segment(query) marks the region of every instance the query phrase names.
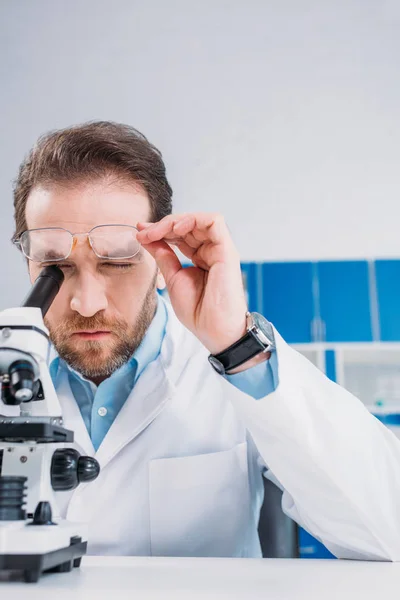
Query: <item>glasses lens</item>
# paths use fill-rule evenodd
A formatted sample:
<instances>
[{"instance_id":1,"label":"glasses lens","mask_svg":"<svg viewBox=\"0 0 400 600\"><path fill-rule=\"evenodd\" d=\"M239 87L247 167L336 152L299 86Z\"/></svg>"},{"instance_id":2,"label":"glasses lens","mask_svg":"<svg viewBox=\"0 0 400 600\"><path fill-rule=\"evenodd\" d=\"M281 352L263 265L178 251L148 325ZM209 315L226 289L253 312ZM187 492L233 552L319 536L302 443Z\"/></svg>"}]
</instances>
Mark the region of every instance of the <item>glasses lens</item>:
<instances>
[{"instance_id":1,"label":"glasses lens","mask_svg":"<svg viewBox=\"0 0 400 600\"><path fill-rule=\"evenodd\" d=\"M137 235L138 231L135 227L122 225L103 225L94 228L90 233L89 239L95 254L100 258L113 259L115 260L132 258L137 255L140 249L140 244L137 240Z\"/></svg>"},{"instance_id":2,"label":"glasses lens","mask_svg":"<svg viewBox=\"0 0 400 600\"><path fill-rule=\"evenodd\" d=\"M42 262L62 260L67 258L71 250L73 239L71 234L67 230L54 228L55 229L42 229L27 231L22 234L20 238L21 249L26 257L31 260L37 262Z\"/></svg>"}]
</instances>

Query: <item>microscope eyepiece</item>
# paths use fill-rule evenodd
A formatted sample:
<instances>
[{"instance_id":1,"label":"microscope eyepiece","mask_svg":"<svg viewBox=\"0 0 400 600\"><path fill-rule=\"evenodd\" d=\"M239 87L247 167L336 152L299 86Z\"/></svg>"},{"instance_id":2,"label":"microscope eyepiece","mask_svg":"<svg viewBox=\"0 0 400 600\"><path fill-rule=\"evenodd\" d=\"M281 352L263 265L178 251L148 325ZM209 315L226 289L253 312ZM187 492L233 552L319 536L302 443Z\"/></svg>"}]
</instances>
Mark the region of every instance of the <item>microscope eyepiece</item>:
<instances>
[{"instance_id":1,"label":"microscope eyepiece","mask_svg":"<svg viewBox=\"0 0 400 600\"><path fill-rule=\"evenodd\" d=\"M64 280L64 275L61 269L55 265L52 265L47 267L43 268L22 305L24 307L36 307L41 309L43 317L45 316L60 288Z\"/></svg>"}]
</instances>

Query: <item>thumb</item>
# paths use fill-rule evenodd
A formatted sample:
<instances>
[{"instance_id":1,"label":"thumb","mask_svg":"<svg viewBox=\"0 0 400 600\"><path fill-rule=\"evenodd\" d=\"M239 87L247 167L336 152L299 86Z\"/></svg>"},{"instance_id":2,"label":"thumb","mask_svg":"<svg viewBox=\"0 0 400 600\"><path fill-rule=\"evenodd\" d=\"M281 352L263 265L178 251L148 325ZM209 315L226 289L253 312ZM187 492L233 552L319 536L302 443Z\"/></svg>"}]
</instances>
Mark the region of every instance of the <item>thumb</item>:
<instances>
[{"instance_id":1,"label":"thumb","mask_svg":"<svg viewBox=\"0 0 400 600\"><path fill-rule=\"evenodd\" d=\"M170 246L165 241L161 240L160 241L152 242L148 244L142 244L144 249L148 251L153 256L165 280L167 287L169 287L172 280L178 271L183 268L177 256Z\"/></svg>"}]
</instances>

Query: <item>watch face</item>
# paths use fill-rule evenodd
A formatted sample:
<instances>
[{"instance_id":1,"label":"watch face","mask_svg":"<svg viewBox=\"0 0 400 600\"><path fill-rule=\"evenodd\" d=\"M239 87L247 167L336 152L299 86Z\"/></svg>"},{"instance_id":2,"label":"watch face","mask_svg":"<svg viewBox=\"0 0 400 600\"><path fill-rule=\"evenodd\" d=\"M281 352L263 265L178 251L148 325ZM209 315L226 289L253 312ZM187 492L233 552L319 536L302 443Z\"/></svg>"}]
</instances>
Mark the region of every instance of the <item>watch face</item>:
<instances>
[{"instance_id":1,"label":"watch face","mask_svg":"<svg viewBox=\"0 0 400 600\"><path fill-rule=\"evenodd\" d=\"M274 346L274 338L273 331L272 327L270 323L264 316L258 313L254 312L251 315L253 319L254 325L252 332L259 340L263 345L268 346Z\"/></svg>"}]
</instances>

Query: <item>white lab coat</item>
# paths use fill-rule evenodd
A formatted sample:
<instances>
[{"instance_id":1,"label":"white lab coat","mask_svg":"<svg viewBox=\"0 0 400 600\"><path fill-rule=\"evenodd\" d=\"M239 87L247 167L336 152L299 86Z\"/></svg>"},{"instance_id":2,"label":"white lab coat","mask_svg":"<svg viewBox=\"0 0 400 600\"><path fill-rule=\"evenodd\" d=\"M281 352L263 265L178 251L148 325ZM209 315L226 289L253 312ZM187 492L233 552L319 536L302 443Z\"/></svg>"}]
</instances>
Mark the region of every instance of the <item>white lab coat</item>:
<instances>
[{"instance_id":1,"label":"white lab coat","mask_svg":"<svg viewBox=\"0 0 400 600\"><path fill-rule=\"evenodd\" d=\"M67 428L74 430L77 449L82 453L96 456L102 471L96 481L81 485L73 492L57 492L61 514L71 520L86 521L89 525L89 552L93 554L188 556L260 556L257 532L258 512L262 502L263 472L284 489L283 504L285 512L318 538L338 557L386 560L400 560L400 441L368 412L359 400L329 380L307 360L288 346L275 331L279 369L279 385L275 392L258 401L240 391L213 370L207 359L208 352L193 335L184 328L168 306L169 318L160 356L145 369L96 453L68 384L68 378L62 375L56 384Z\"/></svg>"}]
</instances>

